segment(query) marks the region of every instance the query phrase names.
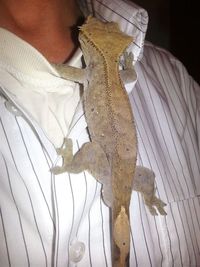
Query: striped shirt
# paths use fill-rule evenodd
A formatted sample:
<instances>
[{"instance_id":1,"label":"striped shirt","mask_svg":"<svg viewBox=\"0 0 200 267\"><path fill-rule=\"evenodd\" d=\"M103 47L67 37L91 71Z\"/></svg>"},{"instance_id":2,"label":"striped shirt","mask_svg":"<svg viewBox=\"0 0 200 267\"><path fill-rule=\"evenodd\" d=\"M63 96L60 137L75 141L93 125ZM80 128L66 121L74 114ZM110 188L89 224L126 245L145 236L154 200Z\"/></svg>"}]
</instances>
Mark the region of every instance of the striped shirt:
<instances>
[{"instance_id":1,"label":"striped shirt","mask_svg":"<svg viewBox=\"0 0 200 267\"><path fill-rule=\"evenodd\" d=\"M137 61L135 65L139 80L129 94L137 129L138 143L138 164L153 170L156 175L156 193L166 204L167 216L152 216L147 209L139 193L133 191L130 208L131 228L131 242L130 267L200 266L200 161L199 157L200 111L200 89L197 83L190 77L182 64L169 53L148 43L143 44L147 23L147 13L142 9L127 1L117 0L95 0L94 5L96 17L106 20L116 20L127 34L132 34L135 38L131 48ZM57 267L72 266L86 267L93 266L98 267L111 266L109 213L109 209L105 206L101 198L101 185L90 175L86 172L75 174L64 173L56 177L49 170L58 160L55 147L35 120L16 102L14 96L8 92L9 86L17 87L22 85L22 80L16 74L16 69L9 68L2 63L0 58L0 85L1 89L0 106L0 238L0 267L51 266ZM79 105L73 119L70 135L73 140L75 153L89 138L83 112ZM43 58L40 64L47 64Z\"/></svg>"}]
</instances>

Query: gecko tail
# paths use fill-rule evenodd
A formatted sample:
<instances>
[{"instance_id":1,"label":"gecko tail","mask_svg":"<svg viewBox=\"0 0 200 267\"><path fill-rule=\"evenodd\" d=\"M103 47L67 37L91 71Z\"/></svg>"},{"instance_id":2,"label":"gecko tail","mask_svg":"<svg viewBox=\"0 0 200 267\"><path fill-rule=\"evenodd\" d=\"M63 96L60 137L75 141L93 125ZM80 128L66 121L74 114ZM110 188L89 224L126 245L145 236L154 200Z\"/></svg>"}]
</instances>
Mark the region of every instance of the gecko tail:
<instances>
[{"instance_id":1,"label":"gecko tail","mask_svg":"<svg viewBox=\"0 0 200 267\"><path fill-rule=\"evenodd\" d=\"M113 235L114 241L120 252L120 256L118 264L114 264L117 266L124 267L126 264L126 259L129 254L130 248L130 227L129 218L124 207L122 206L121 205L121 209L116 219L114 224Z\"/></svg>"}]
</instances>

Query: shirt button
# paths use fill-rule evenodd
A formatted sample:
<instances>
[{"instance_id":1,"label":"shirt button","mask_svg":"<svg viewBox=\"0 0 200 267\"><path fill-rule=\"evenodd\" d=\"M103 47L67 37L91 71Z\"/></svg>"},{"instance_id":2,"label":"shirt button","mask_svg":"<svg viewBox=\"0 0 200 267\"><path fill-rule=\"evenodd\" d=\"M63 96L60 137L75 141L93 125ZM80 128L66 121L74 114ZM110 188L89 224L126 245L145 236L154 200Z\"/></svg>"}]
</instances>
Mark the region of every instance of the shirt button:
<instances>
[{"instance_id":1,"label":"shirt button","mask_svg":"<svg viewBox=\"0 0 200 267\"><path fill-rule=\"evenodd\" d=\"M76 263L80 261L83 257L85 252L85 244L83 242L77 241L73 241L71 245L69 250L69 254L70 260Z\"/></svg>"},{"instance_id":2,"label":"shirt button","mask_svg":"<svg viewBox=\"0 0 200 267\"><path fill-rule=\"evenodd\" d=\"M7 102L6 100L5 105L8 111L12 113L13 115L17 116L21 116L22 114L13 104L8 101Z\"/></svg>"}]
</instances>

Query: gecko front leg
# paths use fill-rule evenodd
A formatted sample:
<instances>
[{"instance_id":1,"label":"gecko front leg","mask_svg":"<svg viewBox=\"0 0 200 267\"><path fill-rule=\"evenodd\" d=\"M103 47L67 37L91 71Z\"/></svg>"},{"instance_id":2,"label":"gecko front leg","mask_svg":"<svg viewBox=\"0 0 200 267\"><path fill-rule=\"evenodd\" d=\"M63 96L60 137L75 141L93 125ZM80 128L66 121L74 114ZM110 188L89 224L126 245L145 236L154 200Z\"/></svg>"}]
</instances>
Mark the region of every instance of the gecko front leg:
<instances>
[{"instance_id":1,"label":"gecko front leg","mask_svg":"<svg viewBox=\"0 0 200 267\"><path fill-rule=\"evenodd\" d=\"M86 69L82 69L70 66L63 64L52 64L53 68L55 68L58 73L62 78L76 82L83 84L85 81L86 73Z\"/></svg>"},{"instance_id":2,"label":"gecko front leg","mask_svg":"<svg viewBox=\"0 0 200 267\"><path fill-rule=\"evenodd\" d=\"M135 71L135 69L133 65L134 57L132 53L125 52L123 55L123 60L120 61L120 65L122 66L122 70L120 70L120 76L124 84L130 83L135 81L137 79L137 75Z\"/></svg>"}]
</instances>

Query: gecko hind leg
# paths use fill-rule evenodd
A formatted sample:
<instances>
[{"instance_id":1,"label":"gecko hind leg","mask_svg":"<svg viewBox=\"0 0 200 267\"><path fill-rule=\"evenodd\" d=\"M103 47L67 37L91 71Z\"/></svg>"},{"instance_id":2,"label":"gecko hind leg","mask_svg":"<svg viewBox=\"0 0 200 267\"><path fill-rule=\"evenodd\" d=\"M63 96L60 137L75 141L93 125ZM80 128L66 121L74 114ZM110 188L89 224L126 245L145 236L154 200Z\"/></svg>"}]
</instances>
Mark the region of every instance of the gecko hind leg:
<instances>
[{"instance_id":1,"label":"gecko hind leg","mask_svg":"<svg viewBox=\"0 0 200 267\"><path fill-rule=\"evenodd\" d=\"M155 175L153 171L147 168L141 166L137 166L136 169L134 178L133 183L133 190L134 190L141 193L143 197L145 205L146 205L150 212L153 216L158 215L157 210L161 215L165 215L167 214L164 209L166 205L162 200L156 197L155 192Z\"/></svg>"},{"instance_id":2,"label":"gecko hind leg","mask_svg":"<svg viewBox=\"0 0 200 267\"><path fill-rule=\"evenodd\" d=\"M95 177L97 181L103 184L102 192L102 196L104 201L107 206L111 206L112 201L111 178L111 169L106 155L103 149L98 143L94 142L89 142L85 143L75 155L73 155L73 145L71 139L66 138L61 148L57 149L57 153L63 157L63 166L54 166L51 170L55 175L60 174L65 172L74 173L78 173L82 172L86 170L94 177Z\"/></svg>"}]
</instances>

